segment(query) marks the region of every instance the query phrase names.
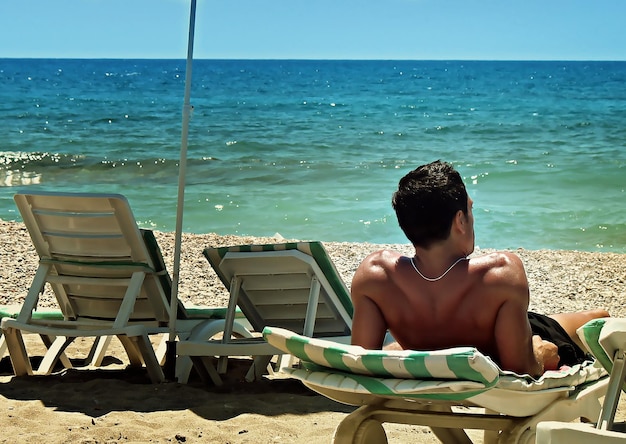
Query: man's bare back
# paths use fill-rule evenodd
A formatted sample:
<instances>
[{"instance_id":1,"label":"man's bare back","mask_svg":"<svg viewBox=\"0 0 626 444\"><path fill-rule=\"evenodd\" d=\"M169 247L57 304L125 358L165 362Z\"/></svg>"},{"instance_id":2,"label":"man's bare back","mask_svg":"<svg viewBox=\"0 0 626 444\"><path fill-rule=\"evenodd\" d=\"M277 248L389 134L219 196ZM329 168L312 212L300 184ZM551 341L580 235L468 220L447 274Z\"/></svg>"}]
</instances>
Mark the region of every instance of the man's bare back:
<instances>
[{"instance_id":1,"label":"man's bare back","mask_svg":"<svg viewBox=\"0 0 626 444\"><path fill-rule=\"evenodd\" d=\"M401 179L392 201L401 228L415 248L415 256L410 258L391 251L379 251L368 256L358 268L352 282L351 295L354 307L352 343L371 349L381 348L387 331L391 332L401 348L427 350L460 346L473 346L490 356L504 369L539 376L544 370L557 368L560 359L558 346L534 334L528 317L529 287L522 262L514 253L504 252L469 258L474 249L474 220L471 200L460 175L450 164L437 161L416 168ZM574 341L574 347L584 354L575 343L575 329L591 319L609 315L604 309L553 315L550 320L568 344Z\"/></svg>"},{"instance_id":2,"label":"man's bare back","mask_svg":"<svg viewBox=\"0 0 626 444\"><path fill-rule=\"evenodd\" d=\"M531 334L526 315L528 304L528 289L523 268L517 257L506 253L496 253L460 262L451 269L444 279L432 282L422 279L413 267L409 258L392 251L379 251L367 257L357 271L352 284L352 296L355 309L355 324L353 328L353 342L368 348L381 348L385 333L388 328L402 349L429 350L467 345L474 346L507 368L523 370L518 363L520 354L529 354ZM501 312L511 314L505 319L497 319ZM361 323L367 324L362 329Z\"/></svg>"}]
</instances>

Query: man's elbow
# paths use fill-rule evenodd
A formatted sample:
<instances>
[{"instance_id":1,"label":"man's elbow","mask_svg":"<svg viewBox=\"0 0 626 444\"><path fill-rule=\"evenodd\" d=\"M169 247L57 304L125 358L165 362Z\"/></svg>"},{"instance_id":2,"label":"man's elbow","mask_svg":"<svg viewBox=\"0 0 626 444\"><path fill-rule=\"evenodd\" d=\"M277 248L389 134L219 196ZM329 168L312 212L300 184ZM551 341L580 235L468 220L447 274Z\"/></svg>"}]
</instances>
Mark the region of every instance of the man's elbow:
<instances>
[{"instance_id":1,"label":"man's elbow","mask_svg":"<svg viewBox=\"0 0 626 444\"><path fill-rule=\"evenodd\" d=\"M404 350L402 346L396 341L394 341L382 346L383 350L391 351L395 351Z\"/></svg>"},{"instance_id":2,"label":"man's elbow","mask_svg":"<svg viewBox=\"0 0 626 444\"><path fill-rule=\"evenodd\" d=\"M383 348L385 336L383 329L379 333L379 329L370 325L367 329L354 328L352 332L351 341L352 345L360 346L366 349L373 350L379 350Z\"/></svg>"},{"instance_id":3,"label":"man's elbow","mask_svg":"<svg viewBox=\"0 0 626 444\"><path fill-rule=\"evenodd\" d=\"M372 350L379 350L383 348L383 341L378 341L374 339L370 339L356 338L353 336L351 340L351 345L360 346L365 349Z\"/></svg>"}]
</instances>

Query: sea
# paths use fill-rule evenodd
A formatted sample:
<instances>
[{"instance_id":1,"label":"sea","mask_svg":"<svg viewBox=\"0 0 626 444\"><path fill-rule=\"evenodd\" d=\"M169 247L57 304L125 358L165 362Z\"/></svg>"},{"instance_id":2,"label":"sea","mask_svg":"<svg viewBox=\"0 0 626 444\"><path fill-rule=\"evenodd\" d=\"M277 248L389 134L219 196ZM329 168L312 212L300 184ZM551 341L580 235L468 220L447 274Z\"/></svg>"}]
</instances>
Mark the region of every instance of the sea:
<instances>
[{"instance_id":1,"label":"sea","mask_svg":"<svg viewBox=\"0 0 626 444\"><path fill-rule=\"evenodd\" d=\"M194 60L191 78L192 115L189 124L184 195L183 232L270 236L277 233L288 239L383 243L408 243L398 226L390 201L399 179L415 167L439 159L452 163L462 175L474 204L476 243L479 248L516 249L557 249L626 253L626 62L548 61L271 60ZM164 231L175 230L186 70L185 60L45 59L0 59L0 220L21 220L12 198L15 193L42 190L120 193L128 197L139 226Z\"/></svg>"}]
</instances>

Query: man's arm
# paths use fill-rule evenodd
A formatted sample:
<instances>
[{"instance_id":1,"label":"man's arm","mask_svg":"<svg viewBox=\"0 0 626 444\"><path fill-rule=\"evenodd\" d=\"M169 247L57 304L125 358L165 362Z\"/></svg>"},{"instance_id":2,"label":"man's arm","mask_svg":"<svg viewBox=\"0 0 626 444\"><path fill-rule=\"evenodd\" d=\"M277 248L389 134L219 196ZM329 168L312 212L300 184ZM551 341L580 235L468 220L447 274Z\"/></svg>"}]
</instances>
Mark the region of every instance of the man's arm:
<instances>
[{"instance_id":1,"label":"man's arm","mask_svg":"<svg viewBox=\"0 0 626 444\"><path fill-rule=\"evenodd\" d=\"M551 342L543 340L538 336L532 334L525 309L519 309L514 302L508 301L501 308L496 323L496 339L501 367L506 370L510 370L520 374L528 374L532 376L540 376L547 370L556 369L559 361L558 348Z\"/></svg>"},{"instance_id":2,"label":"man's arm","mask_svg":"<svg viewBox=\"0 0 626 444\"><path fill-rule=\"evenodd\" d=\"M351 343L355 345L359 345L367 349L381 349L383 345L384 340L387 329L387 324L381 311L375 301L368 293L377 288L379 279L384 278L384 271L376 262L375 257L376 253L364 260L355 273L351 286L351 296L354 308Z\"/></svg>"},{"instance_id":3,"label":"man's arm","mask_svg":"<svg viewBox=\"0 0 626 444\"><path fill-rule=\"evenodd\" d=\"M382 314L375 303L365 295L361 295L353 299L354 303L354 311L352 327L352 334L351 343L354 345L359 345L367 349L382 349L387 327Z\"/></svg>"},{"instance_id":4,"label":"man's arm","mask_svg":"<svg viewBox=\"0 0 626 444\"><path fill-rule=\"evenodd\" d=\"M489 279L495 281L498 287L502 287L502 291L506 293L506 298L498 312L495 325L495 334L500 363L503 369L514 371L521 374L529 374L533 376L539 376L546 370L556 368L559 359L557 347L549 341L543 341L539 336L533 336L527 316L529 301L529 292L527 279L521 260L514 254L503 254L497 267L493 271Z\"/></svg>"}]
</instances>

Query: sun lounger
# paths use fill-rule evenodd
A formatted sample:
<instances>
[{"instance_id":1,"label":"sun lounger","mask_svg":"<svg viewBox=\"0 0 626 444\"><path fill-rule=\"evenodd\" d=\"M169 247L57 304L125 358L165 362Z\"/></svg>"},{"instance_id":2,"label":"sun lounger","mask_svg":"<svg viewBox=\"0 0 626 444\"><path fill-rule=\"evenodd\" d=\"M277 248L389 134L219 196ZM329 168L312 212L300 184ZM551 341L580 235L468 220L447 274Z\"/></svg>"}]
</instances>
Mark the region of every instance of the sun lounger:
<instances>
[{"instance_id":1,"label":"sun lounger","mask_svg":"<svg viewBox=\"0 0 626 444\"><path fill-rule=\"evenodd\" d=\"M170 316L169 294L171 282L153 233L148 230L139 230L127 200L123 196L114 194L60 193L42 192L29 194L16 194L15 200L39 257L39 266L19 314L15 319L10 317L2 319L2 328L16 375L33 374L32 368L22 336L22 332L30 332L54 339L37 372L49 373L68 345L77 337L94 337L99 341L92 362L98 365L111 337L116 335L123 344L132 366L145 364L152 382L160 382L165 378L158 359L148 335L167 333ZM185 338L194 333L198 338L205 334L214 334L220 323L219 315L205 310L188 310L180 303L176 325L177 337ZM51 285L63 319L40 318L36 313L39 296L45 285ZM245 334L247 330L238 322L234 322L235 328Z\"/></svg>"},{"instance_id":2,"label":"sun lounger","mask_svg":"<svg viewBox=\"0 0 626 444\"><path fill-rule=\"evenodd\" d=\"M419 351L393 351L371 350L326 340L307 337L284 329L268 327L262 332L268 343L285 353L290 353L301 359L301 367L282 369L288 376L300 380L311 389L338 402L359 407L338 425L333 438L333 443L384 443L388 441L382 424L386 422L429 426L444 443L466 443L471 442L464 429L484 429L484 443L533 443L537 422L548 420L570 421L581 417L588 420L597 416L600 409L600 398L604 395L608 379L604 370L591 362L558 371L548 372L537 380L530 377L501 371L490 359L471 346L429 352Z\"/></svg>"},{"instance_id":3,"label":"sun lounger","mask_svg":"<svg viewBox=\"0 0 626 444\"><path fill-rule=\"evenodd\" d=\"M595 424L572 424L560 422L547 422L539 424L537 433L538 441L542 443L566 444L599 443L597 444L622 443L626 442L626 423L614 424L615 415L622 390L626 390L626 318L603 318L593 320L582 326L577 332L586 348L592 353L597 360L610 374L610 378L605 399L600 413Z\"/></svg>"},{"instance_id":4,"label":"sun lounger","mask_svg":"<svg viewBox=\"0 0 626 444\"><path fill-rule=\"evenodd\" d=\"M227 308L223 307L188 306L183 304L179 315L180 319L203 320L211 320L215 322L210 325L210 331L206 331L209 324L205 324L205 335L212 336L218 334L222 331ZM89 352L83 361L95 367L101 366L112 337L108 336L97 338ZM33 320L50 320L59 321L65 319L60 309L36 309L32 314ZM237 309L234 326L236 333L242 336L252 336L249 331L251 327L241 311ZM162 263L162 258L160 250L152 232L141 230L144 237L148 239L147 245L153 258L161 258L154 263ZM17 318L22 306L0 306L0 318ZM168 335L164 334L156 353L161 366L164 362L166 353L166 339ZM177 364L178 371L187 375L191 365L181 358ZM0 332L0 357L4 356L7 351L6 339ZM65 368L71 368L72 364L66 355L63 353L58 357ZM43 335L41 338L44 345L49 348L56 338ZM50 373L52 363L47 369L40 367L38 372ZM165 289L165 295L169 294L170 289L168 285ZM197 331L196 336L202 336Z\"/></svg>"},{"instance_id":5,"label":"sun lounger","mask_svg":"<svg viewBox=\"0 0 626 444\"><path fill-rule=\"evenodd\" d=\"M262 329L268 325L283 327L314 337L331 337L337 340L349 341L351 330L352 307L348 291L320 241L258 245L247 245L205 249L204 254L230 293L228 311L225 317L224 335L222 339L209 341L192 337L178 343L177 351L180 356L191 356L200 374L208 372L215 384L222 383L215 370L223 374L226 370L226 360L222 359L215 369L211 357L246 356L255 356L255 363L247 379L259 378L266 370L271 357L283 353L265 342L261 336ZM233 315L238 306L256 334L254 338L232 338Z\"/></svg>"}]
</instances>

